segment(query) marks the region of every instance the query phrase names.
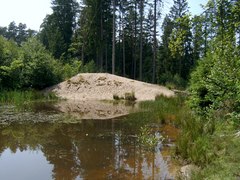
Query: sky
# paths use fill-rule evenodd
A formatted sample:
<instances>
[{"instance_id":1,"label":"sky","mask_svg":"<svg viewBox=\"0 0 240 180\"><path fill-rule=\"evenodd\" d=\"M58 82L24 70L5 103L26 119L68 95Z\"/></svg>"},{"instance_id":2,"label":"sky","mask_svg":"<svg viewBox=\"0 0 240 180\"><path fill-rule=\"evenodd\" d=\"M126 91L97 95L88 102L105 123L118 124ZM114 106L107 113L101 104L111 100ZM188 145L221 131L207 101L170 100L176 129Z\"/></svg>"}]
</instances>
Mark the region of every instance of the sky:
<instances>
[{"instance_id":1,"label":"sky","mask_svg":"<svg viewBox=\"0 0 240 180\"><path fill-rule=\"evenodd\" d=\"M47 14L51 14L52 10L51 9L51 0L0 0L0 26L4 27L9 25L10 22L15 21L16 24L22 23L26 24L28 28L38 31L43 21ZM200 4L206 4L207 0L188 0L190 11L193 15L198 14L202 11L201 10ZM165 7L164 14L166 14L172 5L173 0L165 0Z\"/></svg>"},{"instance_id":2,"label":"sky","mask_svg":"<svg viewBox=\"0 0 240 180\"><path fill-rule=\"evenodd\" d=\"M43 21L47 14L51 14L52 10L51 9L51 0L0 0L0 26L8 26L10 22L15 21L16 24L22 23L26 24L28 28L38 31Z\"/></svg>"}]
</instances>

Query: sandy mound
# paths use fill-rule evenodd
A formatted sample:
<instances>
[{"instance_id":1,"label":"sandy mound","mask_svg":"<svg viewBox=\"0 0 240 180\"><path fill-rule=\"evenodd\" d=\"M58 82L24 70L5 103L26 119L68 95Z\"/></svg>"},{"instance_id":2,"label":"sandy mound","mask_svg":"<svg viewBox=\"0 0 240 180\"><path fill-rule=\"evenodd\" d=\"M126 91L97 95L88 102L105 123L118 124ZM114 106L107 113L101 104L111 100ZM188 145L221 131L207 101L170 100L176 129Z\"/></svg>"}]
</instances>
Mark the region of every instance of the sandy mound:
<instances>
[{"instance_id":1,"label":"sandy mound","mask_svg":"<svg viewBox=\"0 0 240 180\"><path fill-rule=\"evenodd\" d=\"M151 84L122 77L105 73L83 73L75 76L68 80L47 89L47 92L54 92L60 97L65 99L76 100L113 100L113 95L117 95L119 97L124 97L125 93L129 93L134 92L137 99L137 101L154 100L156 96L161 94L165 96L173 96L174 92L170 90L165 87Z\"/></svg>"}]
</instances>

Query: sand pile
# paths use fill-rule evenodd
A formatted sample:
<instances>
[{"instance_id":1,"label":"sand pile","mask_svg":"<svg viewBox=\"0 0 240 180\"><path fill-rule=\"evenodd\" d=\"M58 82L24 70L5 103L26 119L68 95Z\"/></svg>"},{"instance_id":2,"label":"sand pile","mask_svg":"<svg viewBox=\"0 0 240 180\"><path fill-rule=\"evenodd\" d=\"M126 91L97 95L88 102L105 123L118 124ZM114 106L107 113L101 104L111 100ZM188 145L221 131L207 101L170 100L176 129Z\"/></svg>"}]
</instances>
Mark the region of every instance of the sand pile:
<instances>
[{"instance_id":1,"label":"sand pile","mask_svg":"<svg viewBox=\"0 0 240 180\"><path fill-rule=\"evenodd\" d=\"M46 90L48 92L54 92L60 97L65 99L74 100L113 100L113 96L124 97L126 93L134 93L137 101L154 100L157 95L162 95L170 97L174 95L174 92L170 90L165 87L151 84L122 77L110 74L104 73L82 73L73 77L68 80L51 87Z\"/></svg>"}]
</instances>

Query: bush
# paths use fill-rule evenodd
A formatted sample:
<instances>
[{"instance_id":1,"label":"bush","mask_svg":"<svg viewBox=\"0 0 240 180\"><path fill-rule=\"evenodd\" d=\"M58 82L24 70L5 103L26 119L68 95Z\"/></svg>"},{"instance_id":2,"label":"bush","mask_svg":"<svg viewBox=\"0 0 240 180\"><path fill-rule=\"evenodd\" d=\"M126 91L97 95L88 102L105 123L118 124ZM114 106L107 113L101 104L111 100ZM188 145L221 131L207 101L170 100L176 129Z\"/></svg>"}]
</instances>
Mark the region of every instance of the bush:
<instances>
[{"instance_id":1,"label":"bush","mask_svg":"<svg viewBox=\"0 0 240 180\"><path fill-rule=\"evenodd\" d=\"M125 98L124 99L128 101L135 101L136 100L135 93L133 92L129 93L125 93Z\"/></svg>"},{"instance_id":2,"label":"bush","mask_svg":"<svg viewBox=\"0 0 240 180\"><path fill-rule=\"evenodd\" d=\"M238 50L231 42L226 41L225 44L224 49L219 48L217 45L215 49L208 52L206 57L201 60L196 70L192 73L190 82L190 86L189 90L191 94L189 104L198 114L203 115L209 113L220 118L223 117L229 113L236 112L240 112L239 106L240 104L239 98L240 96L240 83L239 79L240 75L240 58Z\"/></svg>"},{"instance_id":3,"label":"bush","mask_svg":"<svg viewBox=\"0 0 240 180\"><path fill-rule=\"evenodd\" d=\"M115 100L123 100L124 98L119 96L115 94L113 96L114 101Z\"/></svg>"},{"instance_id":4,"label":"bush","mask_svg":"<svg viewBox=\"0 0 240 180\"><path fill-rule=\"evenodd\" d=\"M42 89L46 87L50 86L58 82L61 78L58 73L56 75L54 70L56 67L55 68L56 61L52 56L36 38L29 38L28 41L23 44L22 49L22 53L21 58L23 62L23 86L38 89Z\"/></svg>"},{"instance_id":5,"label":"bush","mask_svg":"<svg viewBox=\"0 0 240 180\"><path fill-rule=\"evenodd\" d=\"M83 64L81 60L75 59L71 59L73 60L68 60L71 62L67 63L63 64L65 65L60 65L63 66L62 73L61 72L62 76L63 79L67 79L73 76L74 76L79 73L90 73L95 72L96 68L94 63L95 62L91 61L88 63L84 65Z\"/></svg>"}]
</instances>

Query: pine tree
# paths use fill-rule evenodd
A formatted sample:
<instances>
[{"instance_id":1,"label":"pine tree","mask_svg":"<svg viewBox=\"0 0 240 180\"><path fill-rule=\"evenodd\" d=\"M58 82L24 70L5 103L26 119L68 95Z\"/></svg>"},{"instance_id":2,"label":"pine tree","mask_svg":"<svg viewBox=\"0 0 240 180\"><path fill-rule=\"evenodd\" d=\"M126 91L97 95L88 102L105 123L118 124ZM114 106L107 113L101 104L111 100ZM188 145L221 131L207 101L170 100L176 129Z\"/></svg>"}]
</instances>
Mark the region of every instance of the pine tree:
<instances>
[{"instance_id":1,"label":"pine tree","mask_svg":"<svg viewBox=\"0 0 240 180\"><path fill-rule=\"evenodd\" d=\"M115 20L116 4L116 0L113 0L113 16L112 31L113 29L112 38L112 74L115 74L115 37L116 39L115 31L115 27L116 23Z\"/></svg>"},{"instance_id":2,"label":"pine tree","mask_svg":"<svg viewBox=\"0 0 240 180\"><path fill-rule=\"evenodd\" d=\"M153 69L152 79L152 83L155 83L156 79L155 81L156 77L156 68L157 52L157 20L160 14L160 13L157 7L157 6L159 2L161 6L162 0L154 0L154 32L153 39L154 37L153 46L153 65L152 69Z\"/></svg>"},{"instance_id":3,"label":"pine tree","mask_svg":"<svg viewBox=\"0 0 240 180\"><path fill-rule=\"evenodd\" d=\"M139 67L139 80L142 80L143 79L142 75L143 77L143 29L144 13L144 0L140 0L140 53L139 60L140 58Z\"/></svg>"},{"instance_id":4,"label":"pine tree","mask_svg":"<svg viewBox=\"0 0 240 180\"><path fill-rule=\"evenodd\" d=\"M186 79L187 79L191 68L193 67L194 63L192 59L192 53L191 40L192 36L191 31L191 22L189 14L188 16L189 11L188 8L188 4L186 0L175 0L174 3L173 7L171 8L170 15L171 18L174 23L174 27L172 32L170 38L169 48L171 52L171 54L176 63L175 66L173 74L178 74L181 78Z\"/></svg>"},{"instance_id":5,"label":"pine tree","mask_svg":"<svg viewBox=\"0 0 240 180\"><path fill-rule=\"evenodd\" d=\"M205 36L204 21L204 16L202 15L198 16L194 16L192 20L192 25L193 41L193 58L195 63L199 58L204 56L205 54L205 49L208 47L205 47L205 41L204 34Z\"/></svg>"},{"instance_id":6,"label":"pine tree","mask_svg":"<svg viewBox=\"0 0 240 180\"><path fill-rule=\"evenodd\" d=\"M78 3L74 0L52 0L52 7L53 13L50 15L46 16L46 17L41 27L40 37L45 46L48 47L56 58L60 58L61 56L65 56L66 58L68 51L67 53L69 46L70 48L71 41L76 23L76 19L78 8Z\"/></svg>"}]
</instances>

